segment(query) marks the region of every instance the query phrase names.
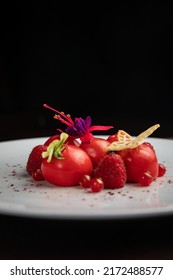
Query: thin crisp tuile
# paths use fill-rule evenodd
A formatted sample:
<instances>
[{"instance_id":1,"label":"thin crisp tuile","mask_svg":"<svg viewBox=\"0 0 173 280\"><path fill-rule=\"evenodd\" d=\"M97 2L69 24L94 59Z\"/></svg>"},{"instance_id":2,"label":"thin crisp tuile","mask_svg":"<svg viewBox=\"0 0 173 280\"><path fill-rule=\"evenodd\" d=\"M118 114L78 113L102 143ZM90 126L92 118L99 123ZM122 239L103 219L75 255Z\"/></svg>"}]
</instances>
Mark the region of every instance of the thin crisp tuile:
<instances>
[{"instance_id":1,"label":"thin crisp tuile","mask_svg":"<svg viewBox=\"0 0 173 280\"><path fill-rule=\"evenodd\" d=\"M107 147L107 151L118 151L126 149L132 149L137 147L143 143L147 137L151 135L156 129L160 127L160 124L155 124L140 134L134 139L127 133L125 131L121 130L118 131L118 141L113 142Z\"/></svg>"}]
</instances>

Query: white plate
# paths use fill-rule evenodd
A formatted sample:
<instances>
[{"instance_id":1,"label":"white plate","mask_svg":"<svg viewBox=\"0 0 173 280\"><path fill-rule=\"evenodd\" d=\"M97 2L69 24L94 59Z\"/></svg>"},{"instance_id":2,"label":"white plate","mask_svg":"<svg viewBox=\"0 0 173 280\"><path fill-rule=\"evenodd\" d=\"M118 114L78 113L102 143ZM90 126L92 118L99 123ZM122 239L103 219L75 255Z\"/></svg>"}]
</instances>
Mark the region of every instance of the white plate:
<instances>
[{"instance_id":1,"label":"white plate","mask_svg":"<svg viewBox=\"0 0 173 280\"><path fill-rule=\"evenodd\" d=\"M134 184L126 184L123 188L114 190L104 190L99 193L92 193L79 186L73 187L56 187L44 181L40 182L34 181L27 173L25 168L29 153L34 146L38 144L43 144L47 137L45 138L23 139L19 140L0 142L0 214L6 214L27 217L66 219L111 219L144 217L169 214L173 214L173 141L164 139L151 137L147 139L154 146L159 162L164 164L167 169L165 176L159 178L148 187L140 187Z\"/></svg>"}]
</instances>

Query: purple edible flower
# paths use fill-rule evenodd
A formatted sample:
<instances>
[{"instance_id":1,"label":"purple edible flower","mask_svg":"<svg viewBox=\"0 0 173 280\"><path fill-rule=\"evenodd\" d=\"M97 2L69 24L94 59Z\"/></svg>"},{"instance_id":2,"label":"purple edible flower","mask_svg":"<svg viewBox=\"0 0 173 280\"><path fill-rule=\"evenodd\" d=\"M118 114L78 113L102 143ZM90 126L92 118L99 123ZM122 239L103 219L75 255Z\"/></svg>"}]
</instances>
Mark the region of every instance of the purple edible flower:
<instances>
[{"instance_id":1,"label":"purple edible flower","mask_svg":"<svg viewBox=\"0 0 173 280\"><path fill-rule=\"evenodd\" d=\"M113 127L111 126L100 126L102 125L91 126L91 117L89 116L87 116L85 120L80 117L79 118L75 118L75 120L74 122L69 114L64 114L64 112L60 112L51 107L46 104L43 104L44 107L49 109L59 114L55 114L54 118L60 121L66 125L67 125L67 127L65 131L71 136L75 138L80 138L82 142L88 142L93 138L93 134L90 132L97 130L107 130Z\"/></svg>"},{"instance_id":2,"label":"purple edible flower","mask_svg":"<svg viewBox=\"0 0 173 280\"><path fill-rule=\"evenodd\" d=\"M85 120L80 117L81 118L76 118L74 124L75 125L72 125L68 127L67 127L66 131L70 136L77 137L75 136L80 137L86 134L88 131L91 125L91 118L92 117L88 116L87 117Z\"/></svg>"}]
</instances>

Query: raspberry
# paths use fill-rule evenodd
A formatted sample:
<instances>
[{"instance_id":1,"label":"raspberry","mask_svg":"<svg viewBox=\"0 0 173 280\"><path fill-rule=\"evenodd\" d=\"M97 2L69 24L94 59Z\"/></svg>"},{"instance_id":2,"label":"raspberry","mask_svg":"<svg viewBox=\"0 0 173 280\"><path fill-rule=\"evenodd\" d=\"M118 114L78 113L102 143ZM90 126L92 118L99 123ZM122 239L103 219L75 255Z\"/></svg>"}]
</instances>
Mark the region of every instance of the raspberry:
<instances>
[{"instance_id":1,"label":"raspberry","mask_svg":"<svg viewBox=\"0 0 173 280\"><path fill-rule=\"evenodd\" d=\"M103 158L97 168L95 169L94 176L102 178L102 179L104 183L104 188L111 189L120 188L124 186L126 182L127 178L126 168L125 167L124 162L120 155L119 155L115 153L109 153Z\"/></svg>"},{"instance_id":2,"label":"raspberry","mask_svg":"<svg viewBox=\"0 0 173 280\"><path fill-rule=\"evenodd\" d=\"M46 151L47 149L48 148L44 145L38 145L34 147L29 155L28 160L26 165L26 169L29 175L33 176L38 169L40 170L41 169L42 157L42 152Z\"/></svg>"}]
</instances>

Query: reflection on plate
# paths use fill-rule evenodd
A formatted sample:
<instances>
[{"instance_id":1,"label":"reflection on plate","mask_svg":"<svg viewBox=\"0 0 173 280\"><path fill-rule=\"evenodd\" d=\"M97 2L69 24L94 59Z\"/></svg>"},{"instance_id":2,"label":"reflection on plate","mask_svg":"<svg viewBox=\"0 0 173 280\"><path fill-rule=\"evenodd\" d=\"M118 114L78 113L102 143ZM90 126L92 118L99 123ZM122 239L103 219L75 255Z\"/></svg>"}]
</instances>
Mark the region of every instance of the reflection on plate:
<instances>
[{"instance_id":1,"label":"reflection on plate","mask_svg":"<svg viewBox=\"0 0 173 280\"><path fill-rule=\"evenodd\" d=\"M0 153L1 157L0 164L0 214L6 214L18 216L31 217L63 219L110 219L128 218L152 216L167 214L173 214L173 141L164 139L151 137L147 139L155 148L159 163L163 163L167 169L166 175L157 179L148 187L140 187L134 184L126 184L122 189L112 190L104 190L99 193L92 193L78 186L72 187L56 187L44 181L38 182L34 181L26 172L25 168L29 153L35 145L44 143L47 138L24 139L4 142L0 142Z\"/></svg>"}]
</instances>

